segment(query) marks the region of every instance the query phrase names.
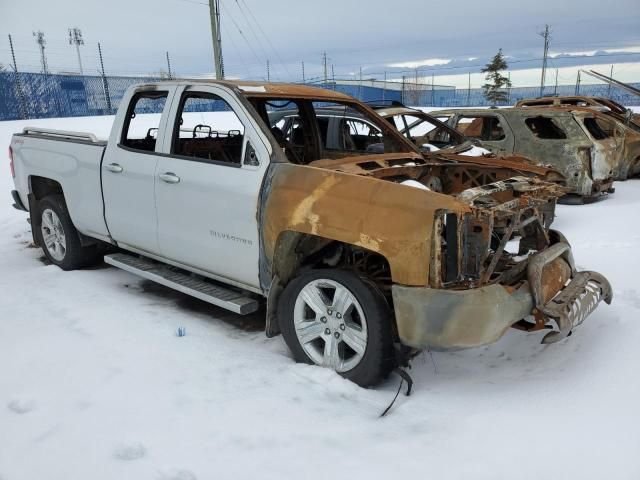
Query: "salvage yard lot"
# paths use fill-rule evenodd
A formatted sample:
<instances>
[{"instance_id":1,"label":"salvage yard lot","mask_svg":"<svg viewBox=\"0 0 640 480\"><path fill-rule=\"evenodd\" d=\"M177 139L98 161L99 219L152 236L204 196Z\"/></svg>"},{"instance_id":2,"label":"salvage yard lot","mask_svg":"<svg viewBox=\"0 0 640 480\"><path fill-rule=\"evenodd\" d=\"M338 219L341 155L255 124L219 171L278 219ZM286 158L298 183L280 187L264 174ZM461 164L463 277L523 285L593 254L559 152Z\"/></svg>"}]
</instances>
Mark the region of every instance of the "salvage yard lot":
<instances>
[{"instance_id":1,"label":"salvage yard lot","mask_svg":"<svg viewBox=\"0 0 640 480\"><path fill-rule=\"evenodd\" d=\"M537 479L541 478L640 479L640 418L639 414L640 317L640 223L640 179L615 184L617 192L607 200L584 206L560 206L555 226L571 241L579 268L602 272L611 282L615 293L612 306L602 304L570 338L552 346L540 346L541 334L510 333L493 346L455 353L423 353L413 363L414 394L399 398L388 417L377 418L394 396L399 381L395 375L376 389L362 389L326 369L294 364L281 338L265 339L263 313L243 318L108 267L66 273L45 262L41 250L32 248L26 215L10 207L11 180L7 159L0 170L0 311L0 480L88 478L92 479L329 478L442 478ZM0 122L0 145L8 146L11 134L26 125L94 132L106 138L113 117ZM186 337L176 337L177 327L186 327Z\"/></svg>"}]
</instances>

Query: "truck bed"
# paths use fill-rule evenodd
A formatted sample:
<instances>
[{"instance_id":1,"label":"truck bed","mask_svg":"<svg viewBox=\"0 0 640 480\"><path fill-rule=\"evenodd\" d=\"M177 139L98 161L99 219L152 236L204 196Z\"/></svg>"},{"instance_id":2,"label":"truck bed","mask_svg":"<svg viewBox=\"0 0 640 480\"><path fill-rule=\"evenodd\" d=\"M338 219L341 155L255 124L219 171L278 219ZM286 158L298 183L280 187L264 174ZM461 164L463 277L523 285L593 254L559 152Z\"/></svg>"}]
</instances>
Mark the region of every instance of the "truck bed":
<instances>
[{"instance_id":1,"label":"truck bed","mask_svg":"<svg viewBox=\"0 0 640 480\"><path fill-rule=\"evenodd\" d=\"M76 132L29 127L25 127L22 132L13 136L11 146L13 151L16 174L16 188L24 205L28 208L29 202L27 197L33 177L40 177L54 180L63 185L66 203L75 226L83 234L100 238L108 237L108 233L104 218L101 184L101 163L107 142L90 133Z\"/></svg>"}]
</instances>

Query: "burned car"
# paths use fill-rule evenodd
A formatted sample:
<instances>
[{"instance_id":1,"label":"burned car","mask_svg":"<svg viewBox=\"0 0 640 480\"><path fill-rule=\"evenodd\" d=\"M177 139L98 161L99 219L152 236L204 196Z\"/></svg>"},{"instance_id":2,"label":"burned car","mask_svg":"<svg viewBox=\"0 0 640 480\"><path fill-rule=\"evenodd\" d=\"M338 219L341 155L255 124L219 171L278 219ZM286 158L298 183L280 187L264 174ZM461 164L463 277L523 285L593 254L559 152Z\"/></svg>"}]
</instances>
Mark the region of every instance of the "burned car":
<instances>
[{"instance_id":1,"label":"burned car","mask_svg":"<svg viewBox=\"0 0 640 480\"><path fill-rule=\"evenodd\" d=\"M478 141L466 137L459 132L424 111L408 107L393 101L392 104L384 106L377 103L367 105L375 109L378 114L389 122L409 140L415 144L425 153L439 152L444 153L453 153L461 155L477 157L488 155L492 155L490 151L480 146Z\"/></svg>"},{"instance_id":2,"label":"burned car","mask_svg":"<svg viewBox=\"0 0 640 480\"><path fill-rule=\"evenodd\" d=\"M630 109L611 99L604 97L577 95L571 96L549 96L519 100L514 107L524 107L559 106L572 106L595 107L604 111L610 112L627 121L640 122L640 115L636 114Z\"/></svg>"},{"instance_id":3,"label":"burned car","mask_svg":"<svg viewBox=\"0 0 640 480\"><path fill-rule=\"evenodd\" d=\"M614 138L604 137L590 128L596 123L597 114L587 109L581 110L569 110L562 108L507 108L503 109L468 109L444 110L433 113L440 119L445 119L448 124L467 136L481 141L482 145L499 155L520 154L541 165L549 165L563 174L574 200L581 202L593 201L605 194L614 192L613 183L619 167L619 148Z\"/></svg>"},{"instance_id":4,"label":"burned car","mask_svg":"<svg viewBox=\"0 0 640 480\"><path fill-rule=\"evenodd\" d=\"M546 106L558 109L564 108L574 112L592 112L593 118L587 117L582 120L584 126L594 138L601 140L611 139L615 142L618 161L614 173L614 179L623 180L640 175L640 116L633 115L631 111L609 99L598 97L554 97L526 100L522 100L517 103L516 107L524 108Z\"/></svg>"}]
</instances>

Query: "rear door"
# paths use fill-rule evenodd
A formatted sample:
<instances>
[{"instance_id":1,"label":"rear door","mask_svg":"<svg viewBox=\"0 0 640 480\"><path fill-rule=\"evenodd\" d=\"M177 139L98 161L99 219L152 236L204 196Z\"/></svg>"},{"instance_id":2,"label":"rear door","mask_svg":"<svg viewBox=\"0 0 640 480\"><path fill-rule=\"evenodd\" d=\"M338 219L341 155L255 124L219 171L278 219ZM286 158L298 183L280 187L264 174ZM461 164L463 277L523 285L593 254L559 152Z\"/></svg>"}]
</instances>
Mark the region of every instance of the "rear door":
<instances>
[{"instance_id":1,"label":"rear door","mask_svg":"<svg viewBox=\"0 0 640 480\"><path fill-rule=\"evenodd\" d=\"M133 93L127 108L119 112L114 125L123 125L122 131L113 131L102 164L102 183L105 207L105 217L111 237L123 247L157 254L159 250L157 235L157 221L155 199L155 187L156 171L162 137L171 99L175 87L143 89Z\"/></svg>"},{"instance_id":2,"label":"rear door","mask_svg":"<svg viewBox=\"0 0 640 480\"><path fill-rule=\"evenodd\" d=\"M259 289L259 257L258 202L263 177L269 162L269 152L264 137L254 126L255 121L234 95L224 88L215 86L185 87L177 96L171 112L172 124L168 126L164 147L165 155L159 159L155 183L158 217L158 234L160 250L164 258L216 278L245 287Z\"/></svg>"}]
</instances>

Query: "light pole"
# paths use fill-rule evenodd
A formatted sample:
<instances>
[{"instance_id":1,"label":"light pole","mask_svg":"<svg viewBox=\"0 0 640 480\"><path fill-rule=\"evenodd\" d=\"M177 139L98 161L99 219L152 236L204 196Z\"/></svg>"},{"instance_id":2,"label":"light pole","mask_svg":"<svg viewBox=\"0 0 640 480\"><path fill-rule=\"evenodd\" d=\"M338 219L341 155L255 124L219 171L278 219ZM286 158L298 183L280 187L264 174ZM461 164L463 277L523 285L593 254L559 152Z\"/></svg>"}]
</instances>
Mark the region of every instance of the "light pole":
<instances>
[{"instance_id":1,"label":"light pole","mask_svg":"<svg viewBox=\"0 0 640 480\"><path fill-rule=\"evenodd\" d=\"M68 33L69 31L69 45L76 45L77 57L79 66L80 74L83 75L83 70L80 52L80 45L84 45L84 41L82 35L82 33L80 29L76 27L72 28L69 28Z\"/></svg>"}]
</instances>

